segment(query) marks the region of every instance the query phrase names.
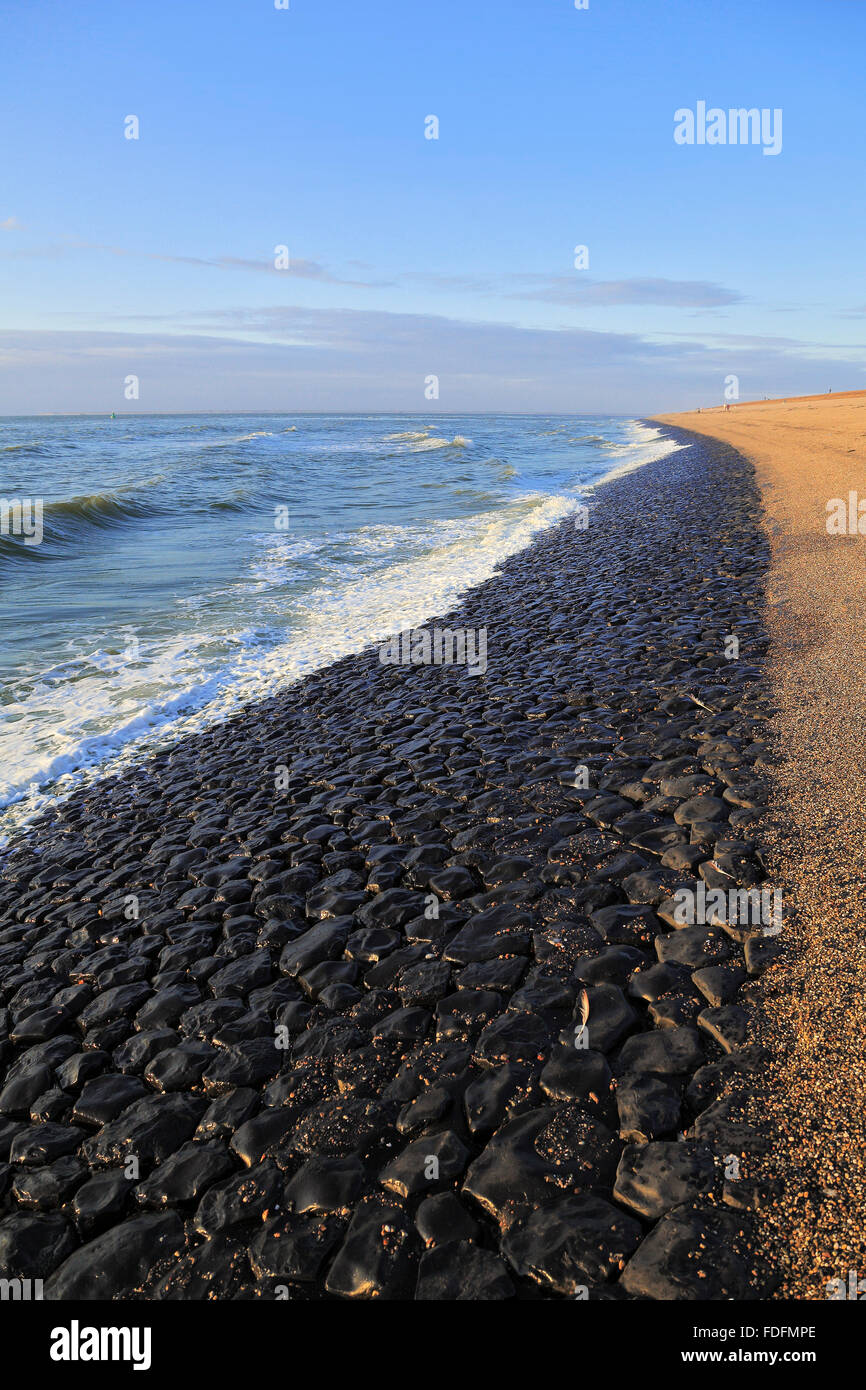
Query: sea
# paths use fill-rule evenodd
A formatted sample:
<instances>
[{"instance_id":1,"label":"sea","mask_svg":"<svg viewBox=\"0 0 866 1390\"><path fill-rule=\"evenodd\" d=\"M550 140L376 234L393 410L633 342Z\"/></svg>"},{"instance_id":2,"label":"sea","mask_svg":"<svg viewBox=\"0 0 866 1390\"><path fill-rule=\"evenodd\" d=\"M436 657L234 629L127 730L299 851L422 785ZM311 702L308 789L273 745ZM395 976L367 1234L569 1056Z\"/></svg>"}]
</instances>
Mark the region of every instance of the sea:
<instances>
[{"instance_id":1,"label":"sea","mask_svg":"<svg viewBox=\"0 0 866 1390\"><path fill-rule=\"evenodd\" d=\"M676 446L657 428L637 420L602 416L438 415L162 415L6 417L0 425L0 844L84 781L130 766L148 754L364 646L446 612L465 591L492 576L500 562L586 503L598 483L674 452Z\"/></svg>"}]
</instances>

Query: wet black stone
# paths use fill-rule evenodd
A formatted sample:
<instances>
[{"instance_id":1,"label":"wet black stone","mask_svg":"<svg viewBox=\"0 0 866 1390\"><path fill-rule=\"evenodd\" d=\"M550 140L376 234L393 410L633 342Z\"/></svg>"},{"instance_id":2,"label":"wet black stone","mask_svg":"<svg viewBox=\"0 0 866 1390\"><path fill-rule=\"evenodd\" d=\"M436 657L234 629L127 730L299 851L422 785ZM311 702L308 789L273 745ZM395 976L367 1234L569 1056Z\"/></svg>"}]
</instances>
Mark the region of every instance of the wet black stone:
<instances>
[{"instance_id":1,"label":"wet black stone","mask_svg":"<svg viewBox=\"0 0 866 1390\"><path fill-rule=\"evenodd\" d=\"M276 1047L275 1036L252 1039L222 1050L207 1065L201 1078L208 1096L218 1095L239 1087L251 1087L274 1077L282 1068L285 1054Z\"/></svg>"},{"instance_id":2,"label":"wet black stone","mask_svg":"<svg viewBox=\"0 0 866 1390\"><path fill-rule=\"evenodd\" d=\"M749 1295L749 1277L747 1265L736 1249L738 1234L742 1229L742 1221L730 1213L686 1204L666 1214L652 1230L630 1261L622 1277L623 1287L631 1294L652 1299L700 1301L742 1299Z\"/></svg>"},{"instance_id":3,"label":"wet black stone","mask_svg":"<svg viewBox=\"0 0 866 1390\"><path fill-rule=\"evenodd\" d=\"M175 1212L143 1215L126 1220L91 1240L64 1261L45 1284L44 1297L49 1300L80 1300L128 1297L144 1282L157 1261L181 1252L185 1243L183 1224Z\"/></svg>"},{"instance_id":4,"label":"wet black stone","mask_svg":"<svg viewBox=\"0 0 866 1390\"><path fill-rule=\"evenodd\" d=\"M239 1126L230 1141L230 1150L249 1167L256 1166L267 1157L271 1157L287 1143L294 1130L298 1118L297 1109L291 1106L278 1106L260 1112Z\"/></svg>"},{"instance_id":5,"label":"wet black stone","mask_svg":"<svg viewBox=\"0 0 866 1390\"><path fill-rule=\"evenodd\" d=\"M721 1007L706 1009L698 1015L698 1026L702 1029L728 1053L738 1050L746 1045L749 1040L750 1029L748 1013L738 1005L728 1004Z\"/></svg>"},{"instance_id":6,"label":"wet black stone","mask_svg":"<svg viewBox=\"0 0 866 1390\"><path fill-rule=\"evenodd\" d=\"M175 1092L188 1090L198 1085L205 1068L217 1054L212 1046L188 1038L177 1047L160 1052L145 1069L145 1079L148 1085L161 1092Z\"/></svg>"},{"instance_id":7,"label":"wet black stone","mask_svg":"<svg viewBox=\"0 0 866 1390\"><path fill-rule=\"evenodd\" d=\"M375 927L353 932L348 938L345 945L345 953L349 960L374 963L384 959L402 944L401 933L384 928Z\"/></svg>"},{"instance_id":8,"label":"wet black stone","mask_svg":"<svg viewBox=\"0 0 866 1390\"><path fill-rule=\"evenodd\" d=\"M347 1224L345 1219L320 1214L305 1216L296 1213L288 1212L267 1223L251 1242L248 1248L248 1256L253 1273L257 1279L277 1278L311 1284L317 1279L327 1258L343 1236Z\"/></svg>"},{"instance_id":9,"label":"wet black stone","mask_svg":"<svg viewBox=\"0 0 866 1390\"><path fill-rule=\"evenodd\" d=\"M486 1025L501 1012L504 1006L503 996L496 991L464 989L440 998L436 1006L436 1020L437 1040L445 1041L452 1037L466 1037L477 1036Z\"/></svg>"},{"instance_id":10,"label":"wet black stone","mask_svg":"<svg viewBox=\"0 0 866 1390\"><path fill-rule=\"evenodd\" d=\"M37 1166L53 1163L56 1159L74 1152L85 1137L84 1131L76 1127L49 1122L24 1128L13 1138L9 1155L9 1163Z\"/></svg>"},{"instance_id":11,"label":"wet black stone","mask_svg":"<svg viewBox=\"0 0 866 1390\"><path fill-rule=\"evenodd\" d=\"M436 1132L443 1127L439 1123L447 1115L451 1114L454 1108L454 1098L449 1087L434 1085L429 1086L400 1111L396 1120L396 1128L400 1134L412 1138L427 1132Z\"/></svg>"},{"instance_id":12,"label":"wet black stone","mask_svg":"<svg viewBox=\"0 0 866 1390\"><path fill-rule=\"evenodd\" d=\"M652 1073L667 1076L691 1073L704 1063L705 1057L697 1030L691 1026L642 1033L628 1039L620 1052L620 1065L623 1070L646 1075Z\"/></svg>"},{"instance_id":13,"label":"wet black stone","mask_svg":"<svg viewBox=\"0 0 866 1390\"><path fill-rule=\"evenodd\" d=\"M114 1061L123 1073L142 1073L150 1061L160 1052L177 1044L179 1040L178 1034L169 1028L143 1030L137 1033L114 1052Z\"/></svg>"},{"instance_id":14,"label":"wet black stone","mask_svg":"<svg viewBox=\"0 0 866 1390\"><path fill-rule=\"evenodd\" d=\"M428 944L424 941L420 941L391 952L385 959L370 967L364 974L364 985L370 991L386 990L392 988L395 982L404 968L429 959L430 951Z\"/></svg>"},{"instance_id":15,"label":"wet black stone","mask_svg":"<svg viewBox=\"0 0 866 1390\"><path fill-rule=\"evenodd\" d=\"M479 990L508 993L512 992L520 983L525 973L527 961L519 955L514 957L506 957L469 965L456 974L454 982L459 990Z\"/></svg>"},{"instance_id":16,"label":"wet black stone","mask_svg":"<svg viewBox=\"0 0 866 1390\"><path fill-rule=\"evenodd\" d=\"M420 1203L415 1216L415 1227L426 1247L443 1246L456 1242L475 1241L480 1233L478 1224L453 1192L442 1192L426 1198Z\"/></svg>"},{"instance_id":17,"label":"wet black stone","mask_svg":"<svg viewBox=\"0 0 866 1390\"><path fill-rule=\"evenodd\" d=\"M496 1130L506 1114L511 1103L526 1094L536 1069L510 1062L485 1072L467 1087L464 1097L465 1115L470 1132L474 1134L487 1134Z\"/></svg>"},{"instance_id":18,"label":"wet black stone","mask_svg":"<svg viewBox=\"0 0 866 1390\"><path fill-rule=\"evenodd\" d=\"M151 1096L135 1101L82 1145L82 1154L94 1166L116 1166L124 1163L129 1156L137 1158L143 1170L163 1161L194 1133L206 1106L205 1099L191 1095L173 1094Z\"/></svg>"},{"instance_id":19,"label":"wet black stone","mask_svg":"<svg viewBox=\"0 0 866 1390\"><path fill-rule=\"evenodd\" d=\"M325 1286L329 1293L345 1297L394 1299L407 1296L412 1286L411 1233L406 1216L399 1206L372 1198L367 1200L357 1209L341 1246L329 1270Z\"/></svg>"},{"instance_id":20,"label":"wet black stone","mask_svg":"<svg viewBox=\"0 0 866 1390\"><path fill-rule=\"evenodd\" d=\"M426 1009L406 1007L389 1013L374 1023L371 1030L374 1038L416 1040L423 1038L429 1030L432 1021L430 1013Z\"/></svg>"},{"instance_id":21,"label":"wet black stone","mask_svg":"<svg viewBox=\"0 0 866 1390\"><path fill-rule=\"evenodd\" d=\"M29 1115L32 1103L51 1086L54 1074L53 1069L46 1064L38 1065L21 1072L7 1082L0 1092L0 1114L15 1117L23 1117Z\"/></svg>"},{"instance_id":22,"label":"wet black stone","mask_svg":"<svg viewBox=\"0 0 866 1390\"><path fill-rule=\"evenodd\" d=\"M638 904L621 904L602 907L591 913L592 924L606 942L642 949L651 946L660 929L661 924L650 906L639 902Z\"/></svg>"},{"instance_id":23,"label":"wet black stone","mask_svg":"<svg viewBox=\"0 0 866 1390\"><path fill-rule=\"evenodd\" d=\"M169 1272L150 1285L149 1295L158 1300L201 1301L225 1301L239 1297L241 1290L252 1278L246 1247L230 1237L217 1235L204 1241L173 1264Z\"/></svg>"},{"instance_id":24,"label":"wet black stone","mask_svg":"<svg viewBox=\"0 0 866 1390\"><path fill-rule=\"evenodd\" d=\"M433 1008L449 991L452 973L449 964L438 961L423 961L401 970L395 981L395 988L405 1006L418 1005L428 1009Z\"/></svg>"},{"instance_id":25,"label":"wet black stone","mask_svg":"<svg viewBox=\"0 0 866 1390\"><path fill-rule=\"evenodd\" d=\"M60 1087L72 1091L77 1091L95 1077L103 1073L111 1063L109 1055L98 1050L75 1053L59 1065L55 1071Z\"/></svg>"},{"instance_id":26,"label":"wet black stone","mask_svg":"<svg viewBox=\"0 0 866 1390\"><path fill-rule=\"evenodd\" d=\"M25 1045L46 1040L63 1031L71 1023L72 1016L69 1010L60 1006L53 1005L29 1014L20 1022L16 1022L9 1035L11 1041L17 1045L21 1044Z\"/></svg>"},{"instance_id":27,"label":"wet black stone","mask_svg":"<svg viewBox=\"0 0 866 1390\"><path fill-rule=\"evenodd\" d=\"M440 869L429 877L428 889L444 900L460 900L470 897L477 889L477 882L469 869L459 864Z\"/></svg>"},{"instance_id":28,"label":"wet black stone","mask_svg":"<svg viewBox=\"0 0 866 1390\"><path fill-rule=\"evenodd\" d=\"M366 927L378 926L393 929L398 929L423 912L426 904L423 894L402 888L391 888L382 893L377 894L356 911L356 920Z\"/></svg>"},{"instance_id":29,"label":"wet black stone","mask_svg":"<svg viewBox=\"0 0 866 1390\"><path fill-rule=\"evenodd\" d=\"M365 1169L358 1157L351 1156L343 1158L314 1157L307 1160L298 1170L285 1189L285 1204L300 1213L326 1213L339 1211L349 1208L361 1191L365 1181Z\"/></svg>"},{"instance_id":30,"label":"wet black stone","mask_svg":"<svg viewBox=\"0 0 866 1390\"><path fill-rule=\"evenodd\" d=\"M539 1081L541 1088L550 1099L556 1101L583 1101L589 1111L597 1110L602 1118L609 1113L613 1092L612 1076L607 1061L601 1053L595 1050L566 1046L557 1048L540 1073Z\"/></svg>"},{"instance_id":31,"label":"wet black stone","mask_svg":"<svg viewBox=\"0 0 866 1390\"><path fill-rule=\"evenodd\" d=\"M338 1157L361 1152L388 1129L388 1121L380 1106L374 1101L348 1095L327 1100L311 1108L297 1125L291 1145L299 1154Z\"/></svg>"},{"instance_id":32,"label":"wet black stone","mask_svg":"<svg viewBox=\"0 0 866 1390\"><path fill-rule=\"evenodd\" d=\"M498 1301L514 1297L515 1290L506 1265L495 1253L465 1241L440 1245L423 1253L419 1265L415 1299L422 1301Z\"/></svg>"},{"instance_id":33,"label":"wet black stone","mask_svg":"<svg viewBox=\"0 0 866 1390\"><path fill-rule=\"evenodd\" d=\"M223 1143L217 1139L203 1142L187 1142L165 1160L135 1191L135 1198L141 1206L152 1208L174 1207L198 1202L210 1186L234 1170L234 1163Z\"/></svg>"},{"instance_id":34,"label":"wet black stone","mask_svg":"<svg viewBox=\"0 0 866 1390\"><path fill-rule=\"evenodd\" d=\"M88 1031L114 1021L134 1014L151 994L150 984L139 983L115 987L99 994L81 1013L78 1021L82 1028Z\"/></svg>"},{"instance_id":35,"label":"wet black stone","mask_svg":"<svg viewBox=\"0 0 866 1390\"><path fill-rule=\"evenodd\" d=\"M715 1151L725 1154L744 1155L763 1151L770 1147L770 1140L756 1131L742 1116L740 1103L735 1096L723 1096L702 1110L689 1131L689 1136L709 1143Z\"/></svg>"},{"instance_id":36,"label":"wet black stone","mask_svg":"<svg viewBox=\"0 0 866 1390\"><path fill-rule=\"evenodd\" d=\"M292 1049L293 1061L305 1058L334 1058L360 1047L363 1042L363 1036L358 1028L346 1019L337 1016L332 1018L325 1018L320 1022L314 1023L294 1041Z\"/></svg>"},{"instance_id":37,"label":"wet black stone","mask_svg":"<svg viewBox=\"0 0 866 1390\"><path fill-rule=\"evenodd\" d=\"M660 962L679 964L694 968L699 968L728 958L731 954L731 944L719 928L699 926L686 926L667 935L656 937L656 952Z\"/></svg>"},{"instance_id":38,"label":"wet black stone","mask_svg":"<svg viewBox=\"0 0 866 1390\"><path fill-rule=\"evenodd\" d=\"M658 963L636 972L630 976L627 991L632 998L643 1000L648 1003L653 1003L664 995L680 992L689 985L691 977L687 967Z\"/></svg>"},{"instance_id":39,"label":"wet black stone","mask_svg":"<svg viewBox=\"0 0 866 1390\"><path fill-rule=\"evenodd\" d=\"M585 993L589 1008L587 1019L584 1027L581 1014L581 1000L576 1005L572 1023L563 1033L560 1040L567 1045L579 1044L600 1052L611 1052L638 1024L638 1016L619 987L608 983L586 986Z\"/></svg>"},{"instance_id":40,"label":"wet black stone","mask_svg":"<svg viewBox=\"0 0 866 1390\"><path fill-rule=\"evenodd\" d=\"M451 939L444 953L445 960L462 965L487 962L506 955L528 955L531 945L531 936L522 913L509 905L487 909L477 915Z\"/></svg>"},{"instance_id":41,"label":"wet black stone","mask_svg":"<svg viewBox=\"0 0 866 1390\"><path fill-rule=\"evenodd\" d=\"M111 1171L97 1174L78 1187L67 1208L69 1215L85 1240L118 1220L131 1203L134 1184L123 1172Z\"/></svg>"},{"instance_id":42,"label":"wet black stone","mask_svg":"<svg viewBox=\"0 0 866 1390\"><path fill-rule=\"evenodd\" d=\"M78 1246L78 1238L70 1222L62 1214L17 1212L0 1219L0 1278L46 1279Z\"/></svg>"},{"instance_id":43,"label":"wet black stone","mask_svg":"<svg viewBox=\"0 0 866 1390\"><path fill-rule=\"evenodd\" d=\"M34 1100L30 1109L30 1120L40 1124L50 1122L62 1123L68 1120L72 1109L73 1097L58 1087L54 1087Z\"/></svg>"},{"instance_id":44,"label":"wet black stone","mask_svg":"<svg viewBox=\"0 0 866 1390\"><path fill-rule=\"evenodd\" d=\"M678 1141L658 1141L640 1145L629 1145L624 1151L618 1167L613 1194L616 1200L645 1220L654 1222L673 1208L711 1192L717 1184L717 1173L712 1151L706 1144Z\"/></svg>"},{"instance_id":45,"label":"wet black stone","mask_svg":"<svg viewBox=\"0 0 866 1390\"><path fill-rule=\"evenodd\" d=\"M744 948L746 966L749 976L759 976L781 953L781 945L776 938L761 936L750 937L745 943Z\"/></svg>"},{"instance_id":46,"label":"wet black stone","mask_svg":"<svg viewBox=\"0 0 866 1390\"><path fill-rule=\"evenodd\" d=\"M195 1138L199 1140L216 1139L227 1139L247 1120L256 1112L260 1104L259 1092L250 1087L240 1087L222 1094L211 1102L201 1119L195 1133Z\"/></svg>"},{"instance_id":47,"label":"wet black stone","mask_svg":"<svg viewBox=\"0 0 866 1390\"><path fill-rule=\"evenodd\" d=\"M135 1101L147 1095L147 1088L136 1077L117 1073L107 1073L87 1082L74 1106L72 1117L75 1122L99 1128L112 1120Z\"/></svg>"},{"instance_id":48,"label":"wet black stone","mask_svg":"<svg viewBox=\"0 0 866 1390\"><path fill-rule=\"evenodd\" d=\"M196 1210L194 1219L195 1229L205 1235L232 1235L243 1231L252 1225L260 1225L266 1212L274 1213L282 1201L284 1183L279 1170L270 1159L264 1163L235 1175L212 1187L204 1194Z\"/></svg>"},{"instance_id":49,"label":"wet black stone","mask_svg":"<svg viewBox=\"0 0 866 1390\"><path fill-rule=\"evenodd\" d=\"M592 984L609 983L623 987L632 973L649 962L649 958L646 953L634 947L621 944L604 947L597 955L583 955L575 963L572 974L574 981L588 985Z\"/></svg>"},{"instance_id":50,"label":"wet black stone","mask_svg":"<svg viewBox=\"0 0 866 1390\"><path fill-rule=\"evenodd\" d=\"M141 1032L175 1026L183 1014L200 999L200 992L196 985L190 982L176 984L171 987L160 990L149 999L138 1011L135 1018L136 1026Z\"/></svg>"},{"instance_id":51,"label":"wet black stone","mask_svg":"<svg viewBox=\"0 0 866 1390\"><path fill-rule=\"evenodd\" d=\"M742 985L748 978L746 970L736 961L728 961L718 965L703 967L692 974L693 981L709 1004L714 1007L721 1007L737 996Z\"/></svg>"},{"instance_id":52,"label":"wet black stone","mask_svg":"<svg viewBox=\"0 0 866 1390\"><path fill-rule=\"evenodd\" d=\"M16 1135L24 1130L25 1125L18 1121L0 1118L0 1160L5 1162L8 1158L12 1142Z\"/></svg>"},{"instance_id":53,"label":"wet black stone","mask_svg":"<svg viewBox=\"0 0 866 1390\"><path fill-rule=\"evenodd\" d=\"M507 1063L531 1065L544 1062L550 1047L550 1029L543 1019L531 1013L502 1014L485 1026L478 1038L475 1050L476 1060L483 1065L494 1067Z\"/></svg>"},{"instance_id":54,"label":"wet black stone","mask_svg":"<svg viewBox=\"0 0 866 1390\"><path fill-rule=\"evenodd\" d=\"M67 1201L87 1176L87 1167L83 1160L73 1154L69 1154L43 1167L26 1169L15 1174L12 1181L12 1196L19 1206L41 1211L56 1211Z\"/></svg>"},{"instance_id":55,"label":"wet black stone","mask_svg":"<svg viewBox=\"0 0 866 1390\"><path fill-rule=\"evenodd\" d=\"M633 1143L642 1143L677 1131L681 1117L681 1102L679 1090L667 1080L659 1076L629 1074L620 1078L616 1085L616 1096L619 1118L619 1131L622 1138Z\"/></svg>"},{"instance_id":56,"label":"wet black stone","mask_svg":"<svg viewBox=\"0 0 866 1390\"><path fill-rule=\"evenodd\" d=\"M269 952L265 950L256 950L233 961L210 976L208 984L215 997L246 997L253 989L260 988L271 982L273 973Z\"/></svg>"},{"instance_id":57,"label":"wet black stone","mask_svg":"<svg viewBox=\"0 0 866 1390\"><path fill-rule=\"evenodd\" d=\"M296 977L304 970L327 960L333 960L341 956L354 923L351 917L342 916L336 919L326 920L310 928L284 948L279 963L281 972L290 977Z\"/></svg>"},{"instance_id":58,"label":"wet black stone","mask_svg":"<svg viewBox=\"0 0 866 1390\"><path fill-rule=\"evenodd\" d=\"M503 1254L518 1275L565 1296L574 1297L589 1282L605 1282L619 1272L636 1249L643 1233L639 1223L595 1194L585 1193L542 1207L509 1230L502 1243Z\"/></svg>"},{"instance_id":59,"label":"wet black stone","mask_svg":"<svg viewBox=\"0 0 866 1390\"><path fill-rule=\"evenodd\" d=\"M444 1130L434 1135L427 1135L406 1146L401 1153L380 1171L379 1180L384 1187L404 1198L435 1190L439 1187L450 1186L464 1172L470 1153L454 1132Z\"/></svg>"}]
</instances>

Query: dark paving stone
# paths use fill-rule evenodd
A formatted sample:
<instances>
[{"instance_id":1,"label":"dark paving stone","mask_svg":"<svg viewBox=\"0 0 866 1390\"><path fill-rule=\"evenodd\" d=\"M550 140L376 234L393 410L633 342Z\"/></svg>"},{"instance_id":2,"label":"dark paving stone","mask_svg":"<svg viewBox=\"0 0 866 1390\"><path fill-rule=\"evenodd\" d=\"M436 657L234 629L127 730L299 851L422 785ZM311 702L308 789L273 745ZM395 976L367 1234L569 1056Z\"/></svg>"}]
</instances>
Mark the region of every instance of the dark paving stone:
<instances>
[{"instance_id":1,"label":"dark paving stone","mask_svg":"<svg viewBox=\"0 0 866 1390\"><path fill-rule=\"evenodd\" d=\"M605 1282L620 1272L639 1244L643 1233L640 1223L595 1194L581 1194L533 1212L528 1218L509 1230L502 1243L503 1253L517 1274L559 1294L574 1297L586 1282Z\"/></svg>"},{"instance_id":2,"label":"dark paving stone","mask_svg":"<svg viewBox=\"0 0 866 1390\"><path fill-rule=\"evenodd\" d=\"M504 1261L492 1252L464 1241L438 1246L425 1252L420 1261L415 1296L417 1301L498 1301L514 1297L515 1290Z\"/></svg>"},{"instance_id":3,"label":"dark paving stone","mask_svg":"<svg viewBox=\"0 0 866 1390\"><path fill-rule=\"evenodd\" d=\"M129 1296L142 1285L157 1261L182 1253L185 1242L183 1223L175 1213L159 1213L130 1218L91 1240L67 1258L45 1283L44 1296L47 1300L84 1300Z\"/></svg>"},{"instance_id":4,"label":"dark paving stone","mask_svg":"<svg viewBox=\"0 0 866 1390\"><path fill-rule=\"evenodd\" d=\"M643 1145L629 1145L624 1151L619 1164L613 1195L617 1201L647 1221L655 1221L673 1208L711 1192L717 1184L717 1173L712 1151L707 1145L688 1142L650 1142Z\"/></svg>"}]
</instances>

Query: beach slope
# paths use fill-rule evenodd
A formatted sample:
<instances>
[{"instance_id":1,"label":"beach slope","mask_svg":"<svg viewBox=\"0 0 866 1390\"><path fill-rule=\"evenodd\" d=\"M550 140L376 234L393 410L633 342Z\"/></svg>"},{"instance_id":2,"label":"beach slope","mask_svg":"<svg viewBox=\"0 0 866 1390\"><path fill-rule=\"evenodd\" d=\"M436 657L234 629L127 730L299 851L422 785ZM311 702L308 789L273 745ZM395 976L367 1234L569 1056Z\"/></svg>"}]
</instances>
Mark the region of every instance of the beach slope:
<instances>
[{"instance_id":1,"label":"beach slope","mask_svg":"<svg viewBox=\"0 0 866 1390\"><path fill-rule=\"evenodd\" d=\"M784 886L786 922L782 962L764 976L757 990L763 1036L775 1059L756 1103L777 1139L769 1166L783 1194L764 1211L765 1237L782 1271L781 1296L826 1298L866 1262L866 1059L863 1046L864 984L866 980L866 710L866 569L856 507L866 490L866 391L845 394L746 404L695 413L659 417L660 421L734 446L754 464L763 500L772 555L768 586L769 673L779 754L773 803L787 806L787 822L777 828L771 871Z\"/></svg>"}]
</instances>

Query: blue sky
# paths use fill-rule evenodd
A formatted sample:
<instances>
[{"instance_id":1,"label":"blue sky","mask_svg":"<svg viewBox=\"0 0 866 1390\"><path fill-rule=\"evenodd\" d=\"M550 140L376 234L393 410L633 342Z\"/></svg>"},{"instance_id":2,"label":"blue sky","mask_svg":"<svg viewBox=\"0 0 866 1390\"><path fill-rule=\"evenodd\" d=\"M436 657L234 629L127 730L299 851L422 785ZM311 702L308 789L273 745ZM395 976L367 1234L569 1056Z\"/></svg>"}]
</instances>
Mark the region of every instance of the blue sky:
<instances>
[{"instance_id":1,"label":"blue sky","mask_svg":"<svg viewBox=\"0 0 866 1390\"><path fill-rule=\"evenodd\" d=\"M144 6L81 0L73 6L4 0L0 65L0 412L217 409L606 411L631 414L719 402L729 373L738 376L742 398L864 387L866 289L863 284L866 7L854 0L591 0L586 11L565 0L294 0L278 11L271 0L149 0ZM783 145L776 157L755 146L679 146L673 140L674 112L698 104L783 110ZM127 375L140 378L138 406L123 399ZM575 245L589 246L589 270L573 268ZM290 247L290 270L273 268L278 245ZM139 117L140 139L123 138L128 115ZM439 140L423 138L428 115L439 117ZM439 400L425 400L424 381L439 377Z\"/></svg>"}]
</instances>

